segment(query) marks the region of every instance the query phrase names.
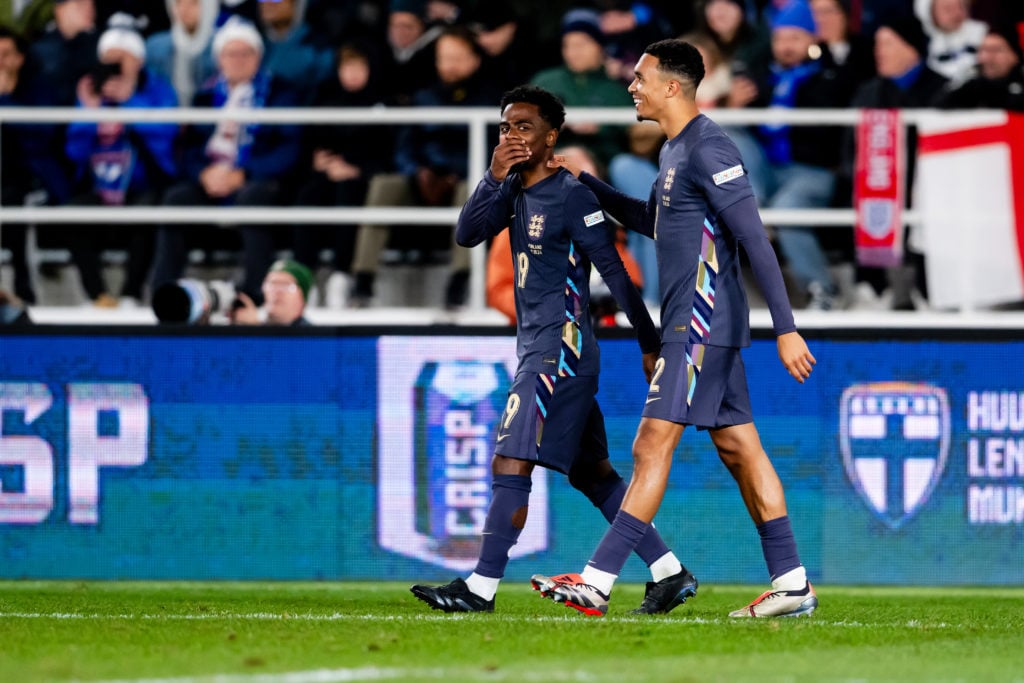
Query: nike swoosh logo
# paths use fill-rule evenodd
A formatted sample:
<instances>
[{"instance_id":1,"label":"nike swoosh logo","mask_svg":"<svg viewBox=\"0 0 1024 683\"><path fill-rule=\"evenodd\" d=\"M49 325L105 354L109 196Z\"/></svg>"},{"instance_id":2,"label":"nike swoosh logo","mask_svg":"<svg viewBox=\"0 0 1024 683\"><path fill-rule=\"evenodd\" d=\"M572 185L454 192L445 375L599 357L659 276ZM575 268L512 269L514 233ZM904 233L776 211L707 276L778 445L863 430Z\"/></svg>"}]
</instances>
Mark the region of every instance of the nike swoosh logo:
<instances>
[{"instance_id":1,"label":"nike swoosh logo","mask_svg":"<svg viewBox=\"0 0 1024 683\"><path fill-rule=\"evenodd\" d=\"M653 398L648 398L645 402L645 404L648 404L654 401L659 400L660 400L661 397L655 397Z\"/></svg>"},{"instance_id":2,"label":"nike swoosh logo","mask_svg":"<svg viewBox=\"0 0 1024 683\"><path fill-rule=\"evenodd\" d=\"M500 435L496 437L496 442L500 442L504 439L509 437L511 435L509 434L503 434L505 435Z\"/></svg>"}]
</instances>

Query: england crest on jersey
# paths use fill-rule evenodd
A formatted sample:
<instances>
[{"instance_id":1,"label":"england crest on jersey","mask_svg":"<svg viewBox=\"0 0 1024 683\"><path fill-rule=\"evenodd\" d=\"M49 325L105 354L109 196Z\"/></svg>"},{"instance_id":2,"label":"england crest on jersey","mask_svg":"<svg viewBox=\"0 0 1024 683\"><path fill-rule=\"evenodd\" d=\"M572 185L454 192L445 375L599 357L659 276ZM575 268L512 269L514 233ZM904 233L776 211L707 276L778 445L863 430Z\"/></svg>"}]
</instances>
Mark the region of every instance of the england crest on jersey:
<instances>
[{"instance_id":1,"label":"england crest on jersey","mask_svg":"<svg viewBox=\"0 0 1024 683\"><path fill-rule=\"evenodd\" d=\"M543 215L533 214L530 218L527 230L528 237L533 240L540 239L544 231L546 216Z\"/></svg>"},{"instance_id":2,"label":"england crest on jersey","mask_svg":"<svg viewBox=\"0 0 1024 683\"><path fill-rule=\"evenodd\" d=\"M946 467L950 438L950 412L946 391L942 388L923 383L899 382L879 382L852 385L843 392L840 404L840 444L845 472L851 483L871 512L893 530L898 528L914 516L925 506L940 480Z\"/></svg>"},{"instance_id":3,"label":"england crest on jersey","mask_svg":"<svg viewBox=\"0 0 1024 683\"><path fill-rule=\"evenodd\" d=\"M669 192L673 186L676 172L676 169L673 167L667 170L665 176L663 184L663 189L665 192Z\"/></svg>"}]
</instances>

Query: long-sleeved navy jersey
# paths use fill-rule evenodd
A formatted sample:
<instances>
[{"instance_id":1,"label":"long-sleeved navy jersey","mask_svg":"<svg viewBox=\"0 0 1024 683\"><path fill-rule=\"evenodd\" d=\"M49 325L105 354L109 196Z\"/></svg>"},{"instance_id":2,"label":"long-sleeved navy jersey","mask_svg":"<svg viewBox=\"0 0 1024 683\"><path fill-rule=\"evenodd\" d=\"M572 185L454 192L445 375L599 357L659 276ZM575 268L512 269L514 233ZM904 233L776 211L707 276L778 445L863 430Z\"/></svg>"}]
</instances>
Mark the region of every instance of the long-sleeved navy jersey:
<instances>
[{"instance_id":1,"label":"long-sleeved navy jersey","mask_svg":"<svg viewBox=\"0 0 1024 683\"><path fill-rule=\"evenodd\" d=\"M776 335L796 330L780 268L759 216L754 196L737 148L719 126L701 114L688 123L677 136L663 144L659 162L659 174L647 202L629 197L590 175L581 173L581 181L595 192L603 207L627 227L655 239L661 298L662 342L686 342L729 347L744 347L750 344L749 309L742 278L739 250L741 244L772 316Z\"/></svg>"},{"instance_id":2,"label":"long-sleeved navy jersey","mask_svg":"<svg viewBox=\"0 0 1024 683\"><path fill-rule=\"evenodd\" d=\"M568 172L561 170L525 189L517 172L498 183L488 170L461 211L456 230L457 243L470 248L509 227L514 265L519 370L562 376L593 376L599 373L599 354L588 310L590 266L592 262L637 331L643 353L659 350L658 333L636 288L629 279L605 224L605 216L593 193Z\"/></svg>"}]
</instances>

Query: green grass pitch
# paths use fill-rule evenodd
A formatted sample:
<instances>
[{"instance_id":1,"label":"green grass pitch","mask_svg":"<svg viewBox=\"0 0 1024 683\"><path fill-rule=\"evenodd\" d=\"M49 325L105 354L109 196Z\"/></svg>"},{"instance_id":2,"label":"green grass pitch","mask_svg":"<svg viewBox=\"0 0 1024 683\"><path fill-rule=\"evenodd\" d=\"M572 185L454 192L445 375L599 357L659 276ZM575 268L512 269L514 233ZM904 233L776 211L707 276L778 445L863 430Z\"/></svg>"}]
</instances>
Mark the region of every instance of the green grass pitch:
<instances>
[{"instance_id":1,"label":"green grass pitch","mask_svg":"<svg viewBox=\"0 0 1024 683\"><path fill-rule=\"evenodd\" d=\"M48 681L119 681L172 683L325 683L343 681L577 681L588 683L732 682L1005 681L1024 682L1024 589L817 587L822 607L809 619L769 620L729 620L726 613L755 597L760 587L702 585L698 597L667 615L640 618L629 613L642 597L641 585L617 585L608 617L592 619L541 598L522 582L504 582L493 614L449 615L431 611L411 595L405 583L249 583L54 582L0 581L0 682L9 683Z\"/></svg>"}]
</instances>

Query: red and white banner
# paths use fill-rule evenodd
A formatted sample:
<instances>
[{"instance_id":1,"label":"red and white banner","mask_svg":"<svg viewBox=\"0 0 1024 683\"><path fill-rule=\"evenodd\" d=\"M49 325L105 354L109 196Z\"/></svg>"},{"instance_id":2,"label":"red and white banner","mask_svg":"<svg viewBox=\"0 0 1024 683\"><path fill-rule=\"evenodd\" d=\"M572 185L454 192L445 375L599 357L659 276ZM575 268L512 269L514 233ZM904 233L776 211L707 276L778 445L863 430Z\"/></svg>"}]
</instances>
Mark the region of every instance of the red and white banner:
<instances>
[{"instance_id":1,"label":"red and white banner","mask_svg":"<svg viewBox=\"0 0 1024 683\"><path fill-rule=\"evenodd\" d=\"M905 156L904 131L899 110L893 109L864 109L861 113L856 132L857 150L854 180L854 205L857 216L854 235L857 261L861 265L877 267L893 267L901 264L903 259L903 232L902 211L904 202Z\"/></svg>"},{"instance_id":2,"label":"red and white banner","mask_svg":"<svg viewBox=\"0 0 1024 683\"><path fill-rule=\"evenodd\" d=\"M982 306L1024 300L1024 116L999 112L945 112L927 116L919 123L918 160L914 205L922 215L920 241L926 260L930 304L940 308Z\"/></svg>"}]
</instances>

